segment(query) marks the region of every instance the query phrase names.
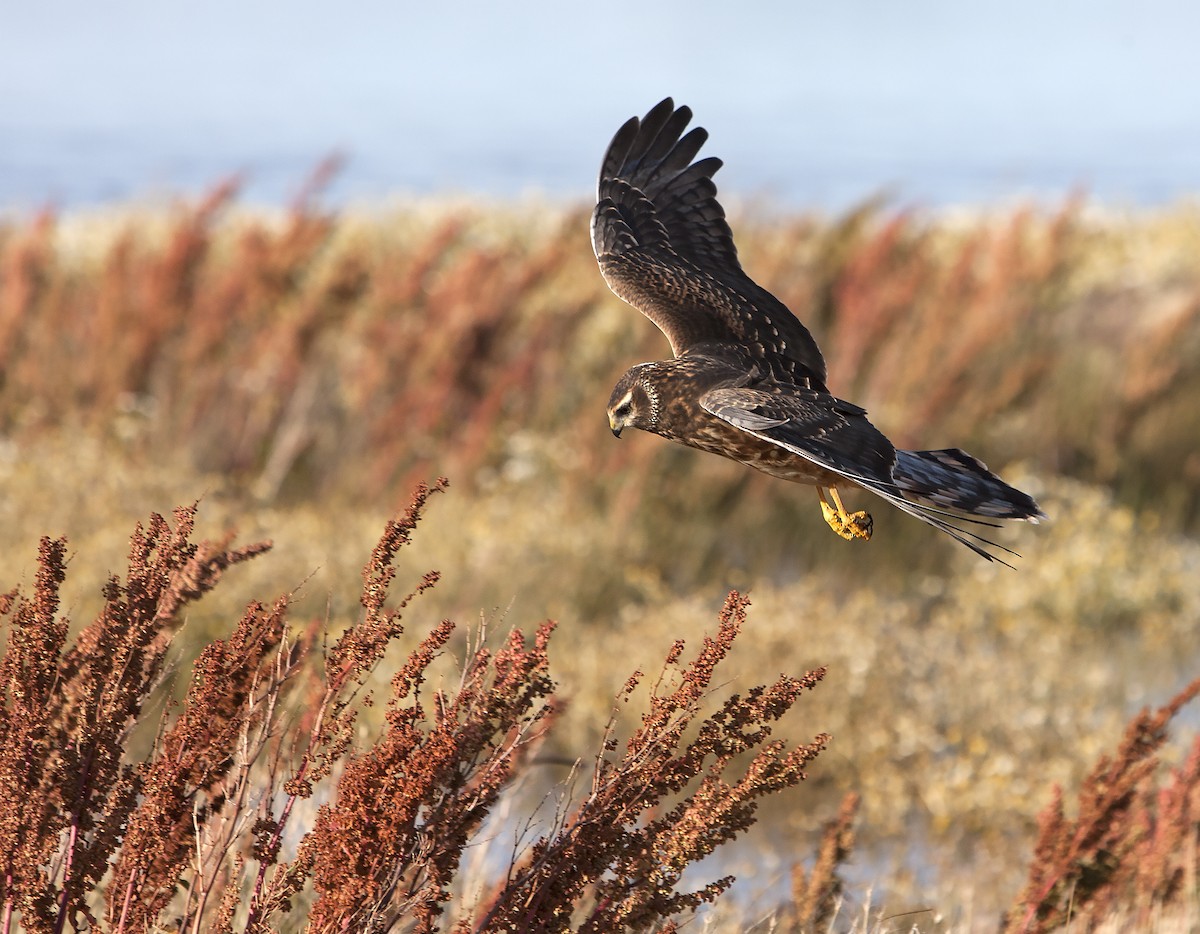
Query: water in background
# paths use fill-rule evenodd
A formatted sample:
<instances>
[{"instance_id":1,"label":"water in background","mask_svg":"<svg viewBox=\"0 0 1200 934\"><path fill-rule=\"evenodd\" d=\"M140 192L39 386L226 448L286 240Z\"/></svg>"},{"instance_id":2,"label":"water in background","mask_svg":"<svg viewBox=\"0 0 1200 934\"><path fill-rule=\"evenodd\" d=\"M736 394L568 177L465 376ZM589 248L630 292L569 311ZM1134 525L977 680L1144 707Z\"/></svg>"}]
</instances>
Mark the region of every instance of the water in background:
<instances>
[{"instance_id":1,"label":"water in background","mask_svg":"<svg viewBox=\"0 0 1200 934\"><path fill-rule=\"evenodd\" d=\"M313 2L166 4L137 0L11 4L0 27L0 209L29 209L50 201L67 207L202 190L229 173L244 172L247 201L277 203L287 199L321 158L336 150L348 160L330 194L334 201L375 202L410 193L454 192L506 199L533 192L582 200L589 196L602 149L620 121L669 94L690 105L713 136L706 152L723 156L722 190L789 205L838 209L882 189L905 201L936 204L1060 196L1077 187L1109 202L1148 206L1200 192L1200 83L1194 75L1200 6L1186 3L1010 2L986 5L929 0L735 4L676 0L654 4L525 4L353 2L337 6Z\"/></svg>"}]
</instances>

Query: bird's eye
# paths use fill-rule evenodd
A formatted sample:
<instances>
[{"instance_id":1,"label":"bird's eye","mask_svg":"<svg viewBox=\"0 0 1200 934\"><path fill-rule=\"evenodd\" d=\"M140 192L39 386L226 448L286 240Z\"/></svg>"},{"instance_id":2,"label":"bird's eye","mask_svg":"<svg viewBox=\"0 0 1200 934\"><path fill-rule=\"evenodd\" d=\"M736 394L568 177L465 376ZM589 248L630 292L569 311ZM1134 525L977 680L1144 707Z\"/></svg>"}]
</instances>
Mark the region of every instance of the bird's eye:
<instances>
[{"instance_id":1,"label":"bird's eye","mask_svg":"<svg viewBox=\"0 0 1200 934\"><path fill-rule=\"evenodd\" d=\"M621 403L615 410L615 414L620 417L623 417L629 415L631 411L631 402L627 400Z\"/></svg>"}]
</instances>

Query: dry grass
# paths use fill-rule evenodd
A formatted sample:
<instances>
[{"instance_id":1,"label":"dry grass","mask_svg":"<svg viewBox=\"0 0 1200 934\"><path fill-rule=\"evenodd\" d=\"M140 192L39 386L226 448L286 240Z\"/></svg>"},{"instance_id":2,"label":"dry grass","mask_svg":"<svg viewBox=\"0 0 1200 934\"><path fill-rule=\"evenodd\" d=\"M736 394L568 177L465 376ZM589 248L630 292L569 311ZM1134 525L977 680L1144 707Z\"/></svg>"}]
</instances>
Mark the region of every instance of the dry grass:
<instances>
[{"instance_id":1,"label":"dry grass","mask_svg":"<svg viewBox=\"0 0 1200 934\"><path fill-rule=\"evenodd\" d=\"M714 634L690 658L676 639L657 678L646 685L639 670L626 679L594 753L579 755L550 815L511 790L515 779L556 761L552 728L573 737L575 724L555 697L550 623L529 639L513 629L499 647L459 643L457 674L444 665L454 626L446 620L427 627L391 676L383 723L366 718L377 669L406 634L400 615L422 607L441 575L426 571L404 599L389 601L398 566L429 498L439 487L418 489L409 510L387 525L362 573L359 614L343 626L319 621L289 632L295 595L249 606L228 634L200 650L176 710L156 712L183 609L215 587L232 565L265 558L269 543L231 549L229 541L192 543L195 508L177 510L174 525L157 516L133 534L126 574L108 580L97 619L73 638L60 610L66 543L44 538L31 595L12 590L0 602L9 634L0 670L6 708L0 732L0 930L347 930L620 930L667 929L732 885L730 873L696 887L685 871L752 827L765 800L797 784L830 736L795 745L774 737L775 726L826 673L824 668L733 693L717 703L717 672L743 685L733 645L746 621L746 598L729 594ZM1102 756L1080 784L1078 816L1067 818L1059 790L1043 814L1025 888L1009 912L1006 931L1052 931L1066 925L1159 925L1194 910L1200 744L1170 773L1157 768L1169 724L1200 689L1199 678L1156 712L1135 716L1113 754ZM896 917L929 916L918 930L983 929L951 904L915 911L894 893L877 901L846 876L862 829L877 839L876 814L852 791L824 830L808 868L791 852L791 891L756 909L769 930L894 930ZM880 766L913 778L911 788L930 806L939 794L964 795L937 775L942 752L904 731L919 726L925 711L896 709L884 728L891 737ZM863 727L846 724L847 749L826 756L816 789L770 817L817 813L830 782L862 783L870 806L882 790L858 769L870 762ZM1036 771L1025 770L1022 802L1046 793L1046 757L1030 748L1021 705L1004 710ZM986 786L987 768L966 749L945 764ZM758 671L771 648L769 624L747 656ZM750 922L745 904L709 921L744 929ZM835 665L846 684L833 708L854 697L855 670ZM158 721L156 740L145 748L134 739L138 726ZM1082 721L1069 723L1076 760L1087 737ZM989 825L958 828L975 845L987 839ZM804 704L811 718L824 717L816 695ZM636 727L624 714L647 704Z\"/></svg>"},{"instance_id":2,"label":"dry grass","mask_svg":"<svg viewBox=\"0 0 1200 934\"><path fill-rule=\"evenodd\" d=\"M535 815L522 822L508 862L469 882L477 894L467 899L460 873L466 848L479 845L485 820L540 747L556 711L547 651L554 624L544 622L530 641L515 628L497 652L480 643L466 654L456 685L438 689L432 669L455 629L446 619L430 628L392 676L383 730L365 742L355 736L372 674L404 631L400 612L437 582L437 572L426 572L406 598L389 603L397 553L409 543L429 497L438 487L419 487L407 512L388 523L362 573L361 616L335 638L319 639L319 625L288 633L289 596L249 606L229 637L208 643L193 665L179 710L163 717L152 750L139 757L129 737L149 716L183 607L214 587L225 570L270 548L191 541L195 508L177 510L173 526L157 515L131 539L127 574L107 582L103 610L73 641L59 612L59 589L65 577L65 541L43 538L33 594L10 591L0 601L9 632L0 668L5 713L0 728L0 931L132 930L249 931L435 930L446 919L459 931L667 929L729 888L729 876L688 891L683 871L753 825L760 799L797 785L829 736L796 746L772 737L773 727L825 674L819 670L734 693L713 707L714 679L745 623L746 600L730 593L716 629L689 661L678 639L649 691L648 710L620 753L614 725L592 757L590 790L574 798L566 792L552 821L541 832ZM618 706L636 701L643 675L635 670L617 696ZM835 866L827 865L820 885L829 886Z\"/></svg>"},{"instance_id":3,"label":"dry grass","mask_svg":"<svg viewBox=\"0 0 1200 934\"><path fill-rule=\"evenodd\" d=\"M730 588L752 593L754 633L723 661L723 677L740 688L786 671L829 667L830 682L779 728L790 736L836 735L803 795L773 803L751 851L726 844L709 880L748 859L751 882L706 915L712 925L835 930L992 929L1022 884L1052 782L1074 793L1138 707L1163 704L1196 673L1195 620L1200 617L1200 546L1196 546L1200 370L1200 215L1192 208L1121 218L1075 203L1053 213L929 217L870 206L843 218L734 218L746 267L806 318L826 350L836 390L869 406L875 421L905 444L969 446L1039 496L1054 522L1004 539L1024 554L1017 573L985 566L901 516L877 510L877 539L858 548L831 538L806 491L647 437L612 440L600 411L612 381L631 362L667 352L659 333L605 291L588 250L582 211L421 205L378 216L334 217L305 204L275 218L241 213L222 190L205 204L157 214L17 221L0 230L0 579L39 592L29 545L47 532L71 536L70 575L56 592L74 619L103 615L101 589L136 517L203 497L204 536L222 542L227 528L278 543L189 609L166 672L254 657L269 644L229 632L248 602L287 592L291 619L322 619L332 634L350 629L362 611L354 574L377 536L378 516L404 503L413 478L448 472L456 481L416 559L404 548L393 559L403 580L439 566L444 578L419 604L440 618L562 619L545 657L565 698L539 756L568 762L591 756L628 669L657 670L665 646L714 614ZM849 866L813 862L789 903L795 852L810 853L849 792L861 798ZM1167 931L1190 907L1143 883L1117 898L1104 923L1130 917ZM421 738L398 733L381 758L361 763L364 783ZM454 892L453 911L487 910L486 884ZM129 734L128 755L152 757L154 724ZM172 860L147 854L148 863L122 863L124 886ZM361 854L365 881L373 855L396 867L410 856L376 847ZM198 718L158 738L191 749ZM397 659L366 679L366 688L385 693ZM185 819L165 805L143 835ZM623 703L613 727L621 738L638 730ZM1163 747L1166 764L1184 769L1186 745ZM498 856L468 847L467 860L494 869ZM850 838L844 819L825 845L829 854ZM537 767L527 785L553 784L554 766ZM470 646L452 635L445 649L466 660ZM354 729L385 729L378 709ZM484 824L519 806L503 797ZM296 910L310 910L316 889L303 889ZM265 633L273 603L255 616ZM420 650L402 636L400 656Z\"/></svg>"},{"instance_id":4,"label":"dry grass","mask_svg":"<svg viewBox=\"0 0 1200 934\"><path fill-rule=\"evenodd\" d=\"M1167 739L1167 727L1180 709L1200 692L1199 677L1155 713L1145 710L1131 722L1114 756L1102 756L1081 786L1078 813L1072 820L1064 815L1062 792L1059 788L1039 820L1039 837L1026 885L1006 920L1006 932L1048 932L1072 923L1092 925L1119 910L1123 914L1137 912L1141 926L1165 907L1191 906L1196 892L1195 855L1200 817L1200 738L1194 745L1189 760L1160 786L1154 781L1158 762L1155 755Z\"/></svg>"},{"instance_id":5,"label":"dry grass","mask_svg":"<svg viewBox=\"0 0 1200 934\"><path fill-rule=\"evenodd\" d=\"M606 507L641 533L685 505L732 513L763 543L744 563L761 568L783 544L796 551L787 491L662 444L612 443L597 404L626 364L666 353L661 334L606 292L589 253L584 212L524 206L507 211L422 206L389 216L331 216L305 203L274 219L239 214L224 187L199 205L156 216L58 221L49 215L0 231L0 431L17 442L58 427L107 433L144 457L178 450L201 471L218 471L265 501L349 496L358 501L401 496L414 479L439 471L471 485L535 479L569 488L580 511ZM1194 528L1198 510L1200 421L1191 402L1200 388L1200 215L1192 210L1118 220L1073 203L1050 215L1027 211L957 222L870 207L834 221L738 222L746 266L807 320L827 351L835 391L868 405L876 422L902 444L935 447L953 442L1053 473L1111 485L1127 503L1162 503L1174 528ZM688 535L687 561L668 570L682 585L740 558L717 544L706 554ZM645 548L638 559L662 564Z\"/></svg>"}]
</instances>

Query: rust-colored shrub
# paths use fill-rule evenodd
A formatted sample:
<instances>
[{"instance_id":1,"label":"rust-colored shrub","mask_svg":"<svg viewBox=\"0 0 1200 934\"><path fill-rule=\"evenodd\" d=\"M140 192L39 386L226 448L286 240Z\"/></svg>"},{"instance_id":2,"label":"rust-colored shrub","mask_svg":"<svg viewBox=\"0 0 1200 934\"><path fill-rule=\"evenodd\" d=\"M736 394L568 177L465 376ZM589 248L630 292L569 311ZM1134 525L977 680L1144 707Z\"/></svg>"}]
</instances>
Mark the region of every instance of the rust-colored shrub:
<instances>
[{"instance_id":1,"label":"rust-colored shrub","mask_svg":"<svg viewBox=\"0 0 1200 934\"><path fill-rule=\"evenodd\" d=\"M1006 932L1047 932L1069 925L1089 929L1117 909L1147 919L1150 912L1182 899L1189 908L1196 892L1182 885L1185 874L1195 873L1191 865L1200 835L1200 739L1195 742L1186 766L1173 771L1161 788L1156 784L1157 753L1167 738L1167 727L1181 707L1200 693L1200 679L1196 679L1159 710L1142 712L1132 720L1114 755L1101 757L1079 790L1078 814L1072 819L1066 816L1061 788L1055 788L1052 800L1040 816L1038 838L1026 886L1009 913L1004 927Z\"/></svg>"},{"instance_id":2,"label":"rust-colored shrub","mask_svg":"<svg viewBox=\"0 0 1200 934\"><path fill-rule=\"evenodd\" d=\"M315 208L312 187L280 218L237 214L229 182L192 207L114 222L98 233L96 223L44 214L0 236L0 425L12 438L59 426L117 433L135 449L178 448L203 469L232 473L266 499L291 492L372 496L406 490L435 468L472 481L509 463L513 435L571 436L572 461L559 467L582 501L628 502L676 467L664 446L642 456L604 436L602 405L612 381L630 362L667 353L661 334L606 291L587 245L585 210L437 208L422 204L385 219L338 216ZM901 444L926 447L955 443L1136 492L1167 488L1180 499L1185 521L1198 509L1190 460L1183 475L1169 467L1197 446L1190 401L1200 380L1200 267L1172 253L1145 272L1123 243L1168 222L1097 222L1073 199L1054 212L1021 209L962 222L869 204L843 218L768 224L749 216L736 222L746 268L810 324L829 360L832 389L867 406L880 426ZM743 495L740 481L725 479L709 495L712 502ZM627 465L639 473L620 491L601 481Z\"/></svg>"},{"instance_id":3,"label":"rust-colored shrub","mask_svg":"<svg viewBox=\"0 0 1200 934\"><path fill-rule=\"evenodd\" d=\"M187 691L143 759L129 740L162 680L164 661L182 607L212 589L229 566L261 554L270 546L189 541L196 507L176 511L174 525L157 516L132 536L128 574L107 584L102 612L68 645L68 623L58 616L58 593L65 576L64 541L43 540L33 596L10 591L0 601L10 634L0 666L4 715L0 720L0 930L220 931L436 929L449 907L459 930L608 930L666 925L727 889L730 878L680 892L683 870L753 825L759 799L796 784L829 737L794 747L771 737L772 725L823 676L822 670L733 694L705 715L715 673L745 621L746 599L731 593L713 636L687 665L678 641L651 692L649 711L619 757L611 734L595 757L590 793L563 812L544 836L473 887L491 891L483 900L463 898L462 855L552 724L555 705L547 651L554 624L544 622L530 641L514 629L497 652L479 644L468 649L456 686L432 688L429 673L454 631L449 620L434 625L393 674L382 733L363 744L356 724L371 674L404 631L400 613L438 578L430 571L402 601L390 603L397 551L409 543L429 497L446 485L419 486L407 511L389 524L363 571L362 614L319 654L318 626L293 635L287 626L288 597L249 607L229 637L208 643L192 665ZM619 694L620 705L632 703L642 676L634 674Z\"/></svg>"}]
</instances>

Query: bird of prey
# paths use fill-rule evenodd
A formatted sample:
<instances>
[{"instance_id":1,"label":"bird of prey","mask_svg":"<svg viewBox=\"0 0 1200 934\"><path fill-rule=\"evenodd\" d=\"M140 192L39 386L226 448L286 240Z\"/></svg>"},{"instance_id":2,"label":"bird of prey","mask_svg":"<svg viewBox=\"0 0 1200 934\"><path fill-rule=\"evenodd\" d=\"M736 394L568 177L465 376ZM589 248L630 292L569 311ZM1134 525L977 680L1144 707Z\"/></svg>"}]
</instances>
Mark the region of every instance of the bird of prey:
<instances>
[{"instance_id":1,"label":"bird of prey","mask_svg":"<svg viewBox=\"0 0 1200 934\"><path fill-rule=\"evenodd\" d=\"M641 118L631 118L615 133L602 162L590 234L601 272L611 291L648 317L670 341L673 359L638 364L621 376L607 405L610 428L617 437L626 428L638 428L691 447L725 456L780 478L815 486L826 522L846 540L870 539L874 522L866 511L847 512L838 490L860 486L945 533L989 560L1002 560L987 547L1014 553L965 528L966 523L996 527L995 519L1036 521L1045 517L1032 497L1006 483L963 450L900 451L868 420L865 409L829 393L825 361L815 339L787 307L744 273L712 177L723 163L717 158L694 159L708 137L703 127L686 132L692 112L666 98Z\"/></svg>"}]
</instances>

